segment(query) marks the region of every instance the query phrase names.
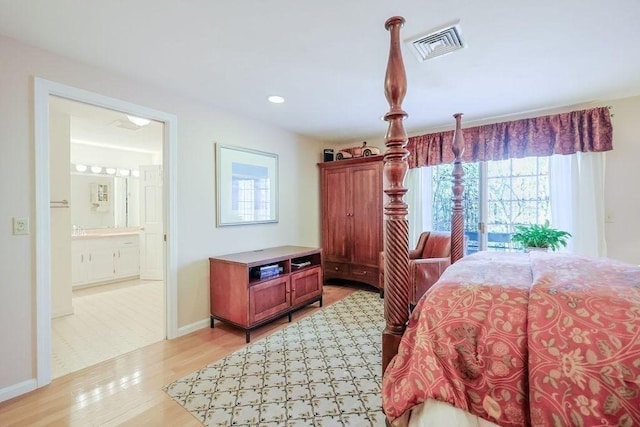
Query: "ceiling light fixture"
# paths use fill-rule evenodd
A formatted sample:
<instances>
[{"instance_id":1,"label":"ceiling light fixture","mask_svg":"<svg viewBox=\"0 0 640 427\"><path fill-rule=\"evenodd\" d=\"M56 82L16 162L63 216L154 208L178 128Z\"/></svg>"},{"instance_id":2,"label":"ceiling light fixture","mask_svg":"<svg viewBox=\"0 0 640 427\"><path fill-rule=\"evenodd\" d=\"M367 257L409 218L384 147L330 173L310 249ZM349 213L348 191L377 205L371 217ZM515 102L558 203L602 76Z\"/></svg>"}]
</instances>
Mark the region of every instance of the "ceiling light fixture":
<instances>
[{"instance_id":1,"label":"ceiling light fixture","mask_svg":"<svg viewBox=\"0 0 640 427\"><path fill-rule=\"evenodd\" d=\"M77 172L84 174L107 175L117 176L124 177L133 177L137 178L141 175L139 169L108 167L96 165L88 166L83 164L77 163L71 163L71 168L70 172L73 174Z\"/></svg>"},{"instance_id":2,"label":"ceiling light fixture","mask_svg":"<svg viewBox=\"0 0 640 427\"><path fill-rule=\"evenodd\" d=\"M138 126L144 126L148 125L151 121L151 120L130 115L127 115L128 120L137 125Z\"/></svg>"},{"instance_id":3,"label":"ceiling light fixture","mask_svg":"<svg viewBox=\"0 0 640 427\"><path fill-rule=\"evenodd\" d=\"M273 95L268 97L269 102L277 104L284 103L285 101L285 99L283 97L275 95Z\"/></svg>"}]
</instances>

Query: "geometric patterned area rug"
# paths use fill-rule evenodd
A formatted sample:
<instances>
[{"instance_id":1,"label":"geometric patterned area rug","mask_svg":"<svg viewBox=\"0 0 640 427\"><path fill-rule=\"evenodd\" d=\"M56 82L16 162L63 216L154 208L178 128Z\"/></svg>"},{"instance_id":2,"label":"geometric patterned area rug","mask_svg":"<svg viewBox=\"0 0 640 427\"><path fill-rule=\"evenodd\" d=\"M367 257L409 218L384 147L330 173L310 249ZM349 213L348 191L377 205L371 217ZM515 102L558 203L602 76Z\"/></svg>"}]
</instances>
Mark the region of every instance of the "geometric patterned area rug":
<instances>
[{"instance_id":1,"label":"geometric patterned area rug","mask_svg":"<svg viewBox=\"0 0 640 427\"><path fill-rule=\"evenodd\" d=\"M377 292L357 291L348 297L321 310L312 315L250 345L163 388L166 393L206 426L385 426L384 417L381 408L381 334L384 327L383 301Z\"/></svg>"}]
</instances>

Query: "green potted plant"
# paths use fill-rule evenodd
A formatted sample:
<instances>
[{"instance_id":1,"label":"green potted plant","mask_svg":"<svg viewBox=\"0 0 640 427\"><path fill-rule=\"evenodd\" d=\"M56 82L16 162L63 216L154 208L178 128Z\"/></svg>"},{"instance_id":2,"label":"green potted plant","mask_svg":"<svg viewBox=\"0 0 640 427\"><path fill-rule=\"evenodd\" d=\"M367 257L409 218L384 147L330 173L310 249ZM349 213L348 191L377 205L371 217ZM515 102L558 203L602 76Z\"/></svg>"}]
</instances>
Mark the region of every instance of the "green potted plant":
<instances>
[{"instance_id":1,"label":"green potted plant","mask_svg":"<svg viewBox=\"0 0 640 427\"><path fill-rule=\"evenodd\" d=\"M548 219L544 224L521 225L515 226L516 232L511 236L511 240L521 244L527 252L533 248L537 248L537 250L546 250L550 249L554 251L567 244L567 239L571 237L571 233L550 227Z\"/></svg>"}]
</instances>

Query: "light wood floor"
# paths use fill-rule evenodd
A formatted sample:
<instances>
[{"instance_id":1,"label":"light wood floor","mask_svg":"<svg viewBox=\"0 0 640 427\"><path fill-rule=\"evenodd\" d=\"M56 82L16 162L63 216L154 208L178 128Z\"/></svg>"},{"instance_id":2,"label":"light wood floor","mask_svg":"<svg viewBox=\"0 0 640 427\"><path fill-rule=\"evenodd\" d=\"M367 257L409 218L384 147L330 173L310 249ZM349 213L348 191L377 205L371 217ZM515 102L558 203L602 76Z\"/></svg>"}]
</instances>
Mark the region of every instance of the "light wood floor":
<instances>
[{"instance_id":1,"label":"light wood floor","mask_svg":"<svg viewBox=\"0 0 640 427\"><path fill-rule=\"evenodd\" d=\"M245 346L245 331L217 322L214 329L207 328L177 339L157 343L56 379L48 386L0 404L0 426L114 426L118 425L137 426L199 426L199 422L180 406L172 401L160 388ZM329 305L344 298L360 288L375 291L371 288L326 285L324 289L324 306ZM251 332L252 342L288 326L286 316ZM317 303L293 313L294 322L319 310Z\"/></svg>"}]
</instances>

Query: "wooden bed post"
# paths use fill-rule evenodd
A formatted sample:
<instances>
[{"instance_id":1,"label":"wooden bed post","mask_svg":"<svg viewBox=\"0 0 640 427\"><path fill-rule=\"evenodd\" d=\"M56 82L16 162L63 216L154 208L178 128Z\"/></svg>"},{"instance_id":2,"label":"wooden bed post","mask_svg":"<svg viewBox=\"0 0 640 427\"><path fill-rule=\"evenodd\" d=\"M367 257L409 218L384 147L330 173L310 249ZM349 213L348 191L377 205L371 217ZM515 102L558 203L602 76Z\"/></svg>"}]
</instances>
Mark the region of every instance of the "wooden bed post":
<instances>
[{"instance_id":1,"label":"wooden bed post","mask_svg":"<svg viewBox=\"0 0 640 427\"><path fill-rule=\"evenodd\" d=\"M451 263L453 264L464 256L464 247L465 243L464 234L463 197L463 181L464 171L461 164L461 157L464 151L464 144L463 133L461 127L461 121L462 113L456 113L453 117L455 118L456 124L452 148L455 157L452 175L453 189L451 227Z\"/></svg>"},{"instance_id":2,"label":"wooden bed post","mask_svg":"<svg viewBox=\"0 0 640 427\"><path fill-rule=\"evenodd\" d=\"M401 107L406 91L406 76L400 46L400 29L405 21L403 17L395 16L386 20L385 27L390 33L390 48L385 80L385 95L390 107L384 118L389 123L385 141L387 150L384 156L384 173L387 185L384 191L389 198L384 207L385 219L384 242L385 266L384 293L385 297L384 306L386 325L382 335L382 367L383 373L397 351L408 320L409 312L408 222L407 217L408 209L403 197L407 190L403 186L408 167L406 147L408 140L403 121L407 114Z\"/></svg>"}]
</instances>

